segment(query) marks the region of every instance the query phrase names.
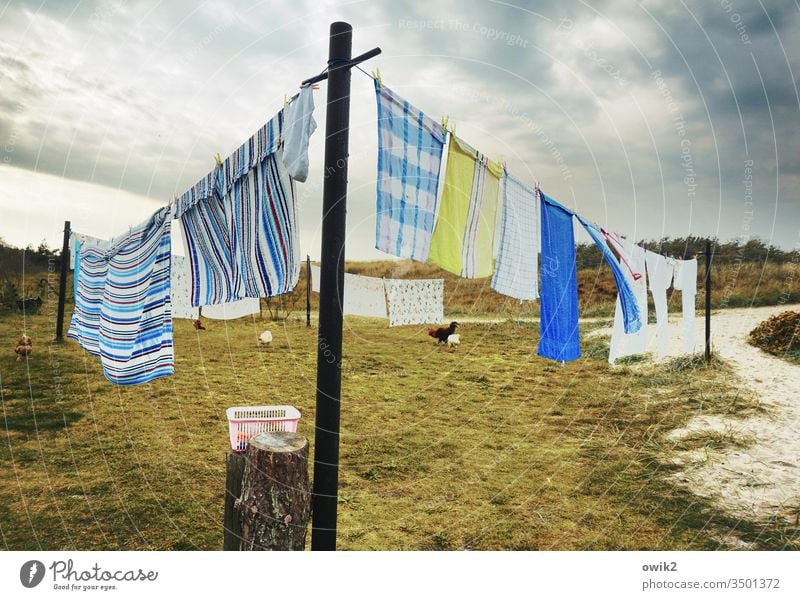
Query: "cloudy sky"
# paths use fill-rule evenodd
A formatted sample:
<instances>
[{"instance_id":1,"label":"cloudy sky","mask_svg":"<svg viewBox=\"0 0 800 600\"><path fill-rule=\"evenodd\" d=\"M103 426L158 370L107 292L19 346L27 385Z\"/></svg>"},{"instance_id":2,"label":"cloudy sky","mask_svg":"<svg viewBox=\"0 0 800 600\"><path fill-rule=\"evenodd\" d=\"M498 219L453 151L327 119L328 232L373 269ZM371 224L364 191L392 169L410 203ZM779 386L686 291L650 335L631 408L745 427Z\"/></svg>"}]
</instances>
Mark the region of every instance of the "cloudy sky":
<instances>
[{"instance_id":1,"label":"cloudy sky","mask_svg":"<svg viewBox=\"0 0 800 600\"><path fill-rule=\"evenodd\" d=\"M302 80L321 71L326 64L329 23L342 19L354 25L354 55L379 45L384 53L364 66L368 71L379 67L385 84L434 117L448 115L461 137L486 154L506 161L510 170L595 222L637 239L692 235L745 240L755 236L788 249L800 245L800 4L795 0L693 0L513 2L465 0L408 4L389 1L290 1L218 0L207 1L9 1L0 8L0 237L18 246L45 240L58 247L64 219L77 231L102 237L114 236L182 192L211 169L215 153L228 154L277 111ZM353 259L388 258L373 248L375 219L376 109L371 79L353 71L347 257ZM298 186L303 253L319 256L326 85L315 92L319 128L311 143L309 181Z\"/></svg>"}]
</instances>

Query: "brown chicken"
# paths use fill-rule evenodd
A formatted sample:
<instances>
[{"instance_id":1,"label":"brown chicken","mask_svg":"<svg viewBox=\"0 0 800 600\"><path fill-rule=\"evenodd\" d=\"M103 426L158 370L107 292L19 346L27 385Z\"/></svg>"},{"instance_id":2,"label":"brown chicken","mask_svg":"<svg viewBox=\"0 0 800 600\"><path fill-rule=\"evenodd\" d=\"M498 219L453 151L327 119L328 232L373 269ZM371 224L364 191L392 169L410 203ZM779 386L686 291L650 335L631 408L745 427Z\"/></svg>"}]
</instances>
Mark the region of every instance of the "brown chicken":
<instances>
[{"instance_id":1,"label":"brown chicken","mask_svg":"<svg viewBox=\"0 0 800 600\"><path fill-rule=\"evenodd\" d=\"M21 361L23 356L27 357L31 354L32 348L32 341L30 337L24 334L16 343L15 352L17 355L17 361Z\"/></svg>"}]
</instances>

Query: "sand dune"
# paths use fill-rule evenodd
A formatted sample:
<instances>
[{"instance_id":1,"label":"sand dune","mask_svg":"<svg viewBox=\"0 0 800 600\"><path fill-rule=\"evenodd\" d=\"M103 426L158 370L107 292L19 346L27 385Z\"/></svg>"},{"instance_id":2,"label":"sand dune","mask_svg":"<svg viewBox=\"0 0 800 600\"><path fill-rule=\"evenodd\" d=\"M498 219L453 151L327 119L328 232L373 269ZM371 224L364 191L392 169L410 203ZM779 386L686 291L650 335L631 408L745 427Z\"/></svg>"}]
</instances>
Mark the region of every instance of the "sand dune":
<instances>
[{"instance_id":1,"label":"sand dune","mask_svg":"<svg viewBox=\"0 0 800 600\"><path fill-rule=\"evenodd\" d=\"M755 394L766 412L749 418L703 416L693 419L686 427L672 432L671 438L677 440L700 431L716 432L744 442L744 447L721 448L717 450L683 452L672 458L684 468L673 477L697 495L710 498L721 508L736 518L761 520L772 517L782 517L794 522L800 512L800 367L764 352L748 344L746 340L748 333L759 323L785 310L800 310L800 305L792 305L713 311L712 316L712 348L737 371L746 387ZM683 345L679 315L670 319L670 356L681 354ZM704 347L704 319L701 311L695 322L695 351L700 352ZM649 325L650 334L654 333L656 325ZM597 333L611 333L608 329Z\"/></svg>"}]
</instances>

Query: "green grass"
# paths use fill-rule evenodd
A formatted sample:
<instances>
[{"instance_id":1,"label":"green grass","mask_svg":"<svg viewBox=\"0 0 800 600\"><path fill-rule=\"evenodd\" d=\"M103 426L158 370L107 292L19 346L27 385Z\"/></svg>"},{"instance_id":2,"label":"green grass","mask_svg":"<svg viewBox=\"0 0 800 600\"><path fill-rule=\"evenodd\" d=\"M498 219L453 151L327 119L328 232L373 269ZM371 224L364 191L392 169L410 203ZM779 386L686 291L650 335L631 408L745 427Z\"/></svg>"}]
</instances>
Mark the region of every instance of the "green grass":
<instances>
[{"instance_id":1,"label":"green grass","mask_svg":"<svg viewBox=\"0 0 800 600\"><path fill-rule=\"evenodd\" d=\"M537 329L531 323L462 324L462 344L456 352L435 344L422 327L387 328L384 322L348 318L345 325L338 544L341 549L725 549L720 539L728 535L746 540L759 549L799 549L797 526L786 522L752 523L727 518L708 502L674 486L666 477L676 469L663 461L666 433L698 414L746 414L759 408L738 386L732 371L718 361L709 366L696 358L656 366L639 364L612 369L607 365L607 337L584 341L584 358L564 366L536 357ZM116 387L103 378L98 359L85 354L73 341L53 345L54 308L47 304L25 323L17 313L0 313L0 391L0 546L13 550L221 549L227 430L224 409L233 405L292 404L303 412L299 430L313 445L317 332L301 319L273 323L257 319L226 322L206 321L207 331L196 332L188 321L175 321L176 376L129 388ZM23 329L34 338L34 353L27 362L16 363L11 348ZM268 348L258 348L257 335L268 327L275 337ZM697 444L724 444L727 440L697 440Z\"/></svg>"}]
</instances>

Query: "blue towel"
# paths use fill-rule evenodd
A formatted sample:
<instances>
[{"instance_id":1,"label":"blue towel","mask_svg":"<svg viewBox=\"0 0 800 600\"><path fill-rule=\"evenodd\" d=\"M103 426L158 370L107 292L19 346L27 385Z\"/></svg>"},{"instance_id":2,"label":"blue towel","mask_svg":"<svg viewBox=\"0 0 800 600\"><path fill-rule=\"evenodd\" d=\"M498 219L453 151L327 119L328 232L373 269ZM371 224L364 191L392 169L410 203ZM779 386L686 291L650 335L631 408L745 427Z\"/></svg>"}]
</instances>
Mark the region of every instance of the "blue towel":
<instances>
[{"instance_id":1,"label":"blue towel","mask_svg":"<svg viewBox=\"0 0 800 600\"><path fill-rule=\"evenodd\" d=\"M623 314L625 334L635 333L641 329L640 311L633 291L618 261L610 249L599 228L595 225L586 221L581 216L575 215L584 227L601 251L606 261L611 268L614 277Z\"/></svg>"},{"instance_id":2,"label":"blue towel","mask_svg":"<svg viewBox=\"0 0 800 600\"><path fill-rule=\"evenodd\" d=\"M578 298L575 247L572 217L573 213L545 195L540 190L541 218L541 275L540 298L540 339L537 353L543 357L565 362L574 360L580 357L580 345L578 325Z\"/></svg>"}]
</instances>

